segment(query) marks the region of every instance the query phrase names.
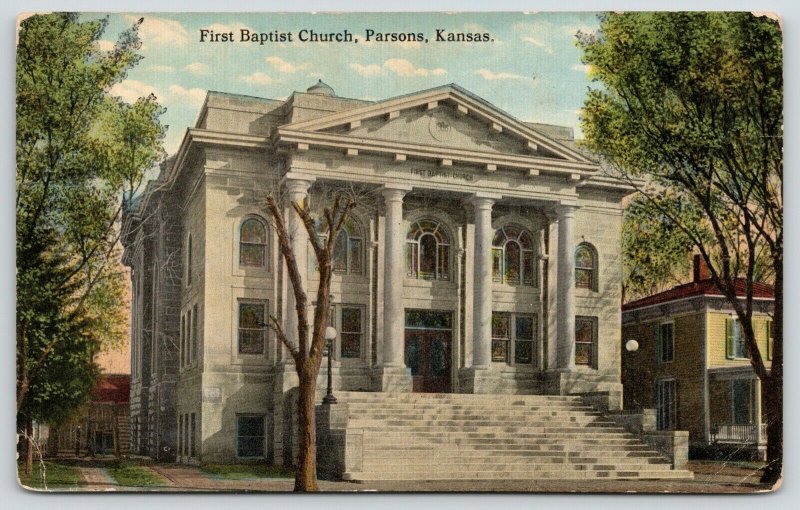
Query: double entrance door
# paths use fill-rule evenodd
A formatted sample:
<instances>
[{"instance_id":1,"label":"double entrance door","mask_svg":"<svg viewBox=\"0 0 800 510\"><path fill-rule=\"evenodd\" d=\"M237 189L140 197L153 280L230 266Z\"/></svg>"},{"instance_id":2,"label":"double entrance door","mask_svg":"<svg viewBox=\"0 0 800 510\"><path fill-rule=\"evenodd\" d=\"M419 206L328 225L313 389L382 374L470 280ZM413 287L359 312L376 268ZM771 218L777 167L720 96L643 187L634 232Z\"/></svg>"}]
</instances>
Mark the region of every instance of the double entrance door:
<instances>
[{"instance_id":1,"label":"double entrance door","mask_svg":"<svg viewBox=\"0 0 800 510\"><path fill-rule=\"evenodd\" d=\"M405 364L410 368L412 377L412 391L416 392L437 393L446 393L451 391L452 341L452 312L445 312L421 310L407 310L406 315L405 344Z\"/></svg>"}]
</instances>

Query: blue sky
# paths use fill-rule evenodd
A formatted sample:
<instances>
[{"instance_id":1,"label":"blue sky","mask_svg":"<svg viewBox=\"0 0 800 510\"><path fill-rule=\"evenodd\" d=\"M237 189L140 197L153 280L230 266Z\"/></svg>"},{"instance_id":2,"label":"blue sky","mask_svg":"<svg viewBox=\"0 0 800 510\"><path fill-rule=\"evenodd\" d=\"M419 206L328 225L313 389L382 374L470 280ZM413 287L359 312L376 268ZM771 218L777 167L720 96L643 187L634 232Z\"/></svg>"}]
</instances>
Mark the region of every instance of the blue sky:
<instances>
[{"instance_id":1,"label":"blue sky","mask_svg":"<svg viewBox=\"0 0 800 510\"><path fill-rule=\"evenodd\" d=\"M377 100L454 82L523 120L578 127L578 113L590 81L573 40L577 31L595 31L599 24L595 13L457 13L336 14L176 13L140 14L110 14L110 24L99 45L105 50L113 44L119 32L143 16L145 20L140 30L143 59L112 92L129 101L153 91L167 110L163 120L169 127L165 146L170 154L177 150L186 128L194 124L207 89L271 98L285 98L295 91L303 91L320 79L331 85L339 96ZM302 43L296 40L300 29L310 29L322 33L348 29L360 43ZM429 43L364 42L365 29L381 32L423 32ZM256 32L294 32L295 42L257 44L238 42L241 27ZM436 28L454 32L488 32L495 41L486 43L435 42ZM238 40L234 43L200 43L200 30L205 28L221 33L233 30ZM103 14L86 14L86 18L99 17Z\"/></svg>"}]
</instances>

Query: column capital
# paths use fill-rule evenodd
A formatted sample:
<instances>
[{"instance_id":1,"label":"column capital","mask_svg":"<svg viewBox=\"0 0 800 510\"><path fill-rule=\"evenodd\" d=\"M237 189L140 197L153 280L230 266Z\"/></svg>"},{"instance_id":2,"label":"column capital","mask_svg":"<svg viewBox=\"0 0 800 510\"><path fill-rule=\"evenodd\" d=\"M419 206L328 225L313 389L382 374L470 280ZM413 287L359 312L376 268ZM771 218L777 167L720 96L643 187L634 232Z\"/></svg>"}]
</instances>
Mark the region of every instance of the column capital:
<instances>
[{"instance_id":1,"label":"column capital","mask_svg":"<svg viewBox=\"0 0 800 510\"><path fill-rule=\"evenodd\" d=\"M559 218L562 217L570 217L574 216L575 212L581 208L576 204L563 203L558 205L554 208Z\"/></svg>"},{"instance_id":2,"label":"column capital","mask_svg":"<svg viewBox=\"0 0 800 510\"><path fill-rule=\"evenodd\" d=\"M281 183L289 193L306 193L312 184L316 181L316 177L309 175L289 171L282 177Z\"/></svg>"},{"instance_id":3,"label":"column capital","mask_svg":"<svg viewBox=\"0 0 800 510\"><path fill-rule=\"evenodd\" d=\"M401 200L406 194L412 190L412 187L410 186L398 184L386 184L381 189L381 193L386 200Z\"/></svg>"},{"instance_id":4,"label":"column capital","mask_svg":"<svg viewBox=\"0 0 800 510\"><path fill-rule=\"evenodd\" d=\"M502 198L502 195L490 193L486 193L480 192L481 193L476 193L468 197L466 201L471 204L477 209L482 209L491 208L494 204L494 203Z\"/></svg>"}]
</instances>

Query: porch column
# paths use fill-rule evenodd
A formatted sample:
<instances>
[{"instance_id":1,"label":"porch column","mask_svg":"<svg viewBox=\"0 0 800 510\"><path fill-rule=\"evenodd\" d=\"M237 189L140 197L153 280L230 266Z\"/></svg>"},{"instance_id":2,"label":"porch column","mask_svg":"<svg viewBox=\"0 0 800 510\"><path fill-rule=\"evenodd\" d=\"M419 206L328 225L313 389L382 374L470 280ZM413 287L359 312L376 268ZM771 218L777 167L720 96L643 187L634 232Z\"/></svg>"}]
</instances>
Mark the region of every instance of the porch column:
<instances>
[{"instance_id":1,"label":"porch column","mask_svg":"<svg viewBox=\"0 0 800 510\"><path fill-rule=\"evenodd\" d=\"M403 216L403 198L410 189L395 187L385 187L382 192L385 203L385 231L384 270L385 280L384 289L383 367L405 367L403 356L404 352L404 322L403 289L404 272L403 267L404 239L402 226Z\"/></svg>"},{"instance_id":2,"label":"porch column","mask_svg":"<svg viewBox=\"0 0 800 510\"><path fill-rule=\"evenodd\" d=\"M473 318L473 369L488 369L491 364L491 329L492 307L492 242L493 235L492 224L492 209L495 199L476 195L472 199L475 220L474 265Z\"/></svg>"},{"instance_id":3,"label":"porch column","mask_svg":"<svg viewBox=\"0 0 800 510\"><path fill-rule=\"evenodd\" d=\"M578 207L570 205L561 205L556 210L558 217L558 271L557 294L557 369L571 371L575 369L575 304L574 300L575 288L574 231L575 213Z\"/></svg>"},{"instance_id":4,"label":"porch column","mask_svg":"<svg viewBox=\"0 0 800 510\"><path fill-rule=\"evenodd\" d=\"M755 415L754 420L756 428L756 447L762 444L763 439L762 432L762 405L761 390L762 390L760 378L756 377L754 384L754 393L755 391L754 400L754 411Z\"/></svg>"},{"instance_id":5,"label":"porch column","mask_svg":"<svg viewBox=\"0 0 800 510\"><path fill-rule=\"evenodd\" d=\"M304 289L307 280L308 264L308 234L302 221L291 205L287 203L287 228L293 253L294 253L301 279ZM294 345L299 346L297 313L296 312L296 302L292 282L287 280L285 329L286 335ZM283 182L289 201L303 206L308 196L308 190L313 182L313 178L304 178L287 175ZM292 356L284 355L285 361L293 362Z\"/></svg>"}]
</instances>

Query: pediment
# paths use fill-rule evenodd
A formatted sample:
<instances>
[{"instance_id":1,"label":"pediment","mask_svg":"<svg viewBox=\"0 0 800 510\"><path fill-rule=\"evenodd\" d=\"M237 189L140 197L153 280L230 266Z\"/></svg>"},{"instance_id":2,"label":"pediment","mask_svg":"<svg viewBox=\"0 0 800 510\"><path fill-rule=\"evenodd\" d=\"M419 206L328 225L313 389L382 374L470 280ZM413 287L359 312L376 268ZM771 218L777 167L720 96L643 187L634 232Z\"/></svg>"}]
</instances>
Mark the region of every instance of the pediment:
<instances>
[{"instance_id":1,"label":"pediment","mask_svg":"<svg viewBox=\"0 0 800 510\"><path fill-rule=\"evenodd\" d=\"M519 137L496 131L480 120L460 113L451 105L443 104L431 109L410 109L402 111L395 118L389 119L383 116L362 121L355 127L339 126L322 130L324 132L342 134L360 138L391 141L475 151L511 154L534 154Z\"/></svg>"},{"instance_id":2,"label":"pediment","mask_svg":"<svg viewBox=\"0 0 800 510\"><path fill-rule=\"evenodd\" d=\"M285 125L281 129L299 132L326 134L366 140L378 140L472 151L479 153L500 153L509 155L537 157L582 163L590 163L584 155L570 147L543 134L511 116L479 97L454 84L382 101L302 122Z\"/></svg>"}]
</instances>

